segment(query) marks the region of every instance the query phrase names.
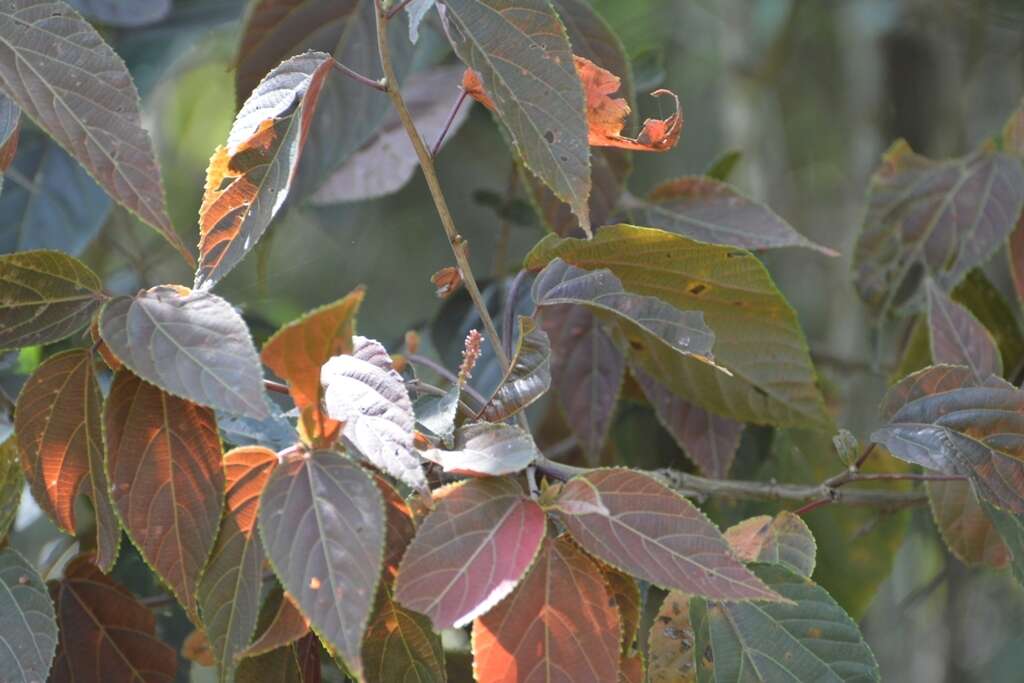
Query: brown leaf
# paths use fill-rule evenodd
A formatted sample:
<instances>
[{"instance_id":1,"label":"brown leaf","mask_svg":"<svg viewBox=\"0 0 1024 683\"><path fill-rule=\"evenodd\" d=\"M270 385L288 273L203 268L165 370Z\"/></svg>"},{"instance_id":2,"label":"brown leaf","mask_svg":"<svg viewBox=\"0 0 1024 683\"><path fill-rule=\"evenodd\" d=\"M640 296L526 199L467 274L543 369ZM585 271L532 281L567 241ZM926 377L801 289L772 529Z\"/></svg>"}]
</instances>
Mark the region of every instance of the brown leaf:
<instances>
[{"instance_id":1,"label":"brown leaf","mask_svg":"<svg viewBox=\"0 0 1024 683\"><path fill-rule=\"evenodd\" d=\"M301 613L294 600L288 593L284 592L272 619L267 627L251 645L237 656L241 657L259 656L295 642L306 635L309 631L309 620Z\"/></svg>"},{"instance_id":2,"label":"brown leaf","mask_svg":"<svg viewBox=\"0 0 1024 683\"><path fill-rule=\"evenodd\" d=\"M431 277L431 283L435 286L437 298L446 299L457 291L462 285L462 277L461 270L457 267L451 266L447 266L434 273Z\"/></svg>"},{"instance_id":3,"label":"brown leaf","mask_svg":"<svg viewBox=\"0 0 1024 683\"><path fill-rule=\"evenodd\" d=\"M648 637L648 674L650 683L694 683L697 679L694 658L695 634L690 619L689 606L690 596L680 591L669 591L651 625Z\"/></svg>"}]
</instances>

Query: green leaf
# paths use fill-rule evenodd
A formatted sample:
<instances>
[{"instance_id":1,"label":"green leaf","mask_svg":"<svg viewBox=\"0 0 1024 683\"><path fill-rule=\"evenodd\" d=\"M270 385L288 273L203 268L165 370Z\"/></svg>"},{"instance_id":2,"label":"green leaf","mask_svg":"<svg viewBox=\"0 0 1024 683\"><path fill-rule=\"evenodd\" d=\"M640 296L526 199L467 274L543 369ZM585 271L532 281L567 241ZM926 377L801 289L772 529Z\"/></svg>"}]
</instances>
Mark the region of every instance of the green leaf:
<instances>
[{"instance_id":1,"label":"green leaf","mask_svg":"<svg viewBox=\"0 0 1024 683\"><path fill-rule=\"evenodd\" d=\"M931 356L935 364L963 365L969 367L977 380L981 383L991 375L1001 376L1003 372L1002 359L993 337L969 310L954 302L933 280L929 279L926 285L928 305L928 321Z\"/></svg>"},{"instance_id":2,"label":"green leaf","mask_svg":"<svg viewBox=\"0 0 1024 683\"><path fill-rule=\"evenodd\" d=\"M550 360L551 349L547 334L537 327L533 319L526 316L519 316L519 335L510 368L482 411L482 416L487 420L494 422L503 420L519 412L540 398L550 388L551 382Z\"/></svg>"},{"instance_id":3,"label":"green leaf","mask_svg":"<svg viewBox=\"0 0 1024 683\"><path fill-rule=\"evenodd\" d=\"M423 453L423 457L440 465L447 472L471 476L498 476L520 472L535 460L539 452L529 432L512 425L489 422L478 422L461 426L455 434L454 450L449 451L432 449Z\"/></svg>"},{"instance_id":4,"label":"green leaf","mask_svg":"<svg viewBox=\"0 0 1024 683\"><path fill-rule=\"evenodd\" d=\"M587 125L584 112L584 93L574 66L572 51L564 27L547 0L445 0L448 36L459 58L478 74L485 90L493 101L497 115L506 126L516 151L528 168L562 200L569 204L585 232L590 232L588 198L591 191L590 154Z\"/></svg>"},{"instance_id":5,"label":"green leaf","mask_svg":"<svg viewBox=\"0 0 1024 683\"><path fill-rule=\"evenodd\" d=\"M168 215L160 172L147 131L142 127L139 96L125 64L96 31L73 8L58 0L13 0L0 6L0 86L17 105L76 159L113 198L159 232L192 264L195 259L176 233ZM40 45L61 46L61 50L39 50Z\"/></svg>"},{"instance_id":6,"label":"green leaf","mask_svg":"<svg viewBox=\"0 0 1024 683\"><path fill-rule=\"evenodd\" d=\"M732 372L732 377L697 359L685 357L661 345L631 349L631 356L675 393L710 411L741 421L777 425L817 425L830 430L832 421L826 412L802 330L794 311L777 289L764 266L751 253L737 248L704 244L660 230L622 225L603 228L592 241L547 237L526 257L526 267L537 271L557 256L582 269L610 269L629 293L658 297L679 309L702 311L705 323L715 333L714 361Z\"/></svg>"},{"instance_id":7,"label":"green leaf","mask_svg":"<svg viewBox=\"0 0 1024 683\"><path fill-rule=\"evenodd\" d=\"M261 419L270 416L262 384L262 369L245 322L229 303L209 292L188 290L172 286L159 286L139 293L134 297L119 297L108 302L101 313L100 332L103 340L118 359L139 376L176 396L237 415Z\"/></svg>"},{"instance_id":8,"label":"green leaf","mask_svg":"<svg viewBox=\"0 0 1024 683\"><path fill-rule=\"evenodd\" d=\"M0 444L0 540L4 539L16 519L19 503L24 486L24 480L19 461L16 442L16 438L9 438Z\"/></svg>"},{"instance_id":9,"label":"green leaf","mask_svg":"<svg viewBox=\"0 0 1024 683\"><path fill-rule=\"evenodd\" d=\"M1024 172L1018 159L985 148L959 159L934 161L914 153L904 140L893 144L883 157L882 164L870 181L868 210L854 256L853 264L858 292L878 319L891 312L899 314L918 307L924 276L932 276L944 290L949 291L973 268L985 262L1005 241L1013 229L1024 205Z\"/></svg>"},{"instance_id":10,"label":"green leaf","mask_svg":"<svg viewBox=\"0 0 1024 683\"><path fill-rule=\"evenodd\" d=\"M0 348L16 348L59 341L85 326L102 301L102 285L98 277L86 266L75 258L56 251L27 251L0 257Z\"/></svg>"},{"instance_id":11,"label":"green leaf","mask_svg":"<svg viewBox=\"0 0 1024 683\"><path fill-rule=\"evenodd\" d=\"M4 680L13 683L39 683L47 679L59 639L54 609L44 581L35 568L13 549L0 549L0 645L0 671L4 672Z\"/></svg>"},{"instance_id":12,"label":"green leaf","mask_svg":"<svg viewBox=\"0 0 1024 683\"><path fill-rule=\"evenodd\" d=\"M742 160L743 152L738 149L730 149L721 154L713 160L704 173L706 177L723 182L728 182L733 172Z\"/></svg>"},{"instance_id":13,"label":"green leaf","mask_svg":"<svg viewBox=\"0 0 1024 683\"><path fill-rule=\"evenodd\" d=\"M418 613L405 609L392 598L386 589L379 592L374 617L369 624L362 652L363 660L366 666L366 679L368 683L390 683L394 681L414 681L418 683L442 683L446 680L444 664L444 651L440 637L434 633L429 619Z\"/></svg>"},{"instance_id":14,"label":"green leaf","mask_svg":"<svg viewBox=\"0 0 1024 683\"><path fill-rule=\"evenodd\" d=\"M810 578L815 567L817 546L812 533L802 518L788 511L782 511L773 517L765 515L750 518L727 529L724 534L727 540L740 559L747 562L757 562L781 565L803 577Z\"/></svg>"},{"instance_id":15,"label":"green leaf","mask_svg":"<svg viewBox=\"0 0 1024 683\"><path fill-rule=\"evenodd\" d=\"M385 540L385 512L381 495L371 477L361 468L338 453L327 451L317 451L288 460L276 467L262 494L259 513L259 528L266 552L275 573L320 637L338 652L348 669L357 677L362 676L361 645L373 606L381 573Z\"/></svg>"},{"instance_id":16,"label":"green leaf","mask_svg":"<svg viewBox=\"0 0 1024 683\"><path fill-rule=\"evenodd\" d=\"M754 565L753 570L765 583L794 604L756 602L732 603L710 603L702 599L691 601L691 618L694 625L707 632L697 640L709 640L713 656L713 676L716 683L747 681L879 681L880 677L877 662L855 623L823 589L808 579L777 565ZM706 669L710 664L701 657L701 663Z\"/></svg>"}]
</instances>

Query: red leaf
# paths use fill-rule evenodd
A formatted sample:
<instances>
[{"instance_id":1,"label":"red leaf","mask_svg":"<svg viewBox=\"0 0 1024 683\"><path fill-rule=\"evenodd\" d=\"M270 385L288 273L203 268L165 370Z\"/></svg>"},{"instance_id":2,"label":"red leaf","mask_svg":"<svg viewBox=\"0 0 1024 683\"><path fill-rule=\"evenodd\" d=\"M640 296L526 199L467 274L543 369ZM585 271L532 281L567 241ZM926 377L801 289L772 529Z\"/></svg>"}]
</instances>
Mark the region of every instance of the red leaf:
<instances>
[{"instance_id":1,"label":"red leaf","mask_svg":"<svg viewBox=\"0 0 1024 683\"><path fill-rule=\"evenodd\" d=\"M197 624L196 585L217 536L224 494L224 478L220 440L212 410L165 393L124 369L115 374L105 408L105 431L108 441L107 464L113 490L112 497L127 532L147 562L170 587L189 615Z\"/></svg>"},{"instance_id":2,"label":"red leaf","mask_svg":"<svg viewBox=\"0 0 1024 683\"><path fill-rule=\"evenodd\" d=\"M558 517L583 548L600 559L636 577L668 589L676 589L721 600L781 600L780 596L768 588L735 558L725 539L714 525L691 503L650 476L630 470L602 469L575 477L564 485L555 504Z\"/></svg>"},{"instance_id":3,"label":"red leaf","mask_svg":"<svg viewBox=\"0 0 1024 683\"><path fill-rule=\"evenodd\" d=\"M619 672L619 616L597 565L569 541L545 539L533 568L513 594L494 609L474 622L472 639L476 680L491 683L574 682L617 683Z\"/></svg>"},{"instance_id":4,"label":"red leaf","mask_svg":"<svg viewBox=\"0 0 1024 683\"><path fill-rule=\"evenodd\" d=\"M284 592L272 619L268 626L262 631L257 639L238 656L243 657L259 656L295 642L306 635L309 631L310 622L301 612L290 595Z\"/></svg>"},{"instance_id":5,"label":"red leaf","mask_svg":"<svg viewBox=\"0 0 1024 683\"><path fill-rule=\"evenodd\" d=\"M460 627L487 611L512 591L532 563L545 533L546 517L537 503L526 497L518 483L508 478L486 478L468 481L450 491L427 517L406 552L399 569L395 597L404 606L427 615L438 629Z\"/></svg>"}]
</instances>

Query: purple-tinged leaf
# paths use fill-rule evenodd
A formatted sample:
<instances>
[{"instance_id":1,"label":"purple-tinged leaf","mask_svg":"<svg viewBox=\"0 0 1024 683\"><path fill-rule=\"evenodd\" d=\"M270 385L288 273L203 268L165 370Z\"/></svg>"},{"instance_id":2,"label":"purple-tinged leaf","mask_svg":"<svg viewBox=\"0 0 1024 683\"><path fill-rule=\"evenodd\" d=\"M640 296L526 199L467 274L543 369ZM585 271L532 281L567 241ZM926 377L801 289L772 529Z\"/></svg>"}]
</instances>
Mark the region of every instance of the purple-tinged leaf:
<instances>
[{"instance_id":1,"label":"purple-tinged leaf","mask_svg":"<svg viewBox=\"0 0 1024 683\"><path fill-rule=\"evenodd\" d=\"M928 481L926 487L934 521L950 552L968 566L987 566L998 569L1006 567L1010 560L1010 553L995 526L986 513L971 484L965 481Z\"/></svg>"},{"instance_id":2,"label":"purple-tinged leaf","mask_svg":"<svg viewBox=\"0 0 1024 683\"><path fill-rule=\"evenodd\" d=\"M293 643L305 636L310 630L310 622L302 613L291 596L278 589L277 594L272 594L267 598L267 602L276 601L277 607L265 628L259 631L259 636L243 651L238 656L239 658L259 656ZM263 609L270 607L266 602Z\"/></svg>"},{"instance_id":3,"label":"purple-tinged leaf","mask_svg":"<svg viewBox=\"0 0 1024 683\"><path fill-rule=\"evenodd\" d=\"M537 327L533 319L526 316L519 316L519 335L509 369L482 411L482 417L493 422L503 420L521 411L541 397L550 388L551 382L550 360L551 352L550 342L546 333Z\"/></svg>"},{"instance_id":4,"label":"purple-tinged leaf","mask_svg":"<svg viewBox=\"0 0 1024 683\"><path fill-rule=\"evenodd\" d=\"M782 511L774 517L763 515L747 519L727 529L723 534L738 557L745 562L758 562L782 565L802 576L809 578L812 574L815 566L817 546L812 533L802 518L788 511Z\"/></svg>"},{"instance_id":5,"label":"purple-tinged leaf","mask_svg":"<svg viewBox=\"0 0 1024 683\"><path fill-rule=\"evenodd\" d=\"M954 301L930 278L926 284L928 304L928 324L932 361L936 364L963 365L970 368L978 382L982 382L992 375L1001 376L1003 371L1001 354L993 337L969 310Z\"/></svg>"},{"instance_id":6,"label":"purple-tinged leaf","mask_svg":"<svg viewBox=\"0 0 1024 683\"><path fill-rule=\"evenodd\" d=\"M35 568L12 548L0 549L0 669L3 673L3 680L12 683L40 683L47 678L55 654L58 641L58 632L54 609L44 581Z\"/></svg>"},{"instance_id":7,"label":"purple-tinged leaf","mask_svg":"<svg viewBox=\"0 0 1024 683\"><path fill-rule=\"evenodd\" d=\"M447 472L469 476L498 476L520 472L532 463L539 453L530 433L518 427L502 423L480 422L464 425L455 432L454 451L432 449L423 453L423 457L440 465Z\"/></svg>"}]
</instances>

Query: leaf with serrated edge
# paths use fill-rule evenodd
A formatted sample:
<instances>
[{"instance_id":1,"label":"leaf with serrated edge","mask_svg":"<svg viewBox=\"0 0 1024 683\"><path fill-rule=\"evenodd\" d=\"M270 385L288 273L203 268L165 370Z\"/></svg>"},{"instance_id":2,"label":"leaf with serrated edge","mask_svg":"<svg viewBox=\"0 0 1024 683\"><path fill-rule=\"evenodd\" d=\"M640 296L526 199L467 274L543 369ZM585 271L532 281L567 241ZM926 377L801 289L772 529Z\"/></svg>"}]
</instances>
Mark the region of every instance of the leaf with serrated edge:
<instances>
[{"instance_id":1,"label":"leaf with serrated edge","mask_svg":"<svg viewBox=\"0 0 1024 683\"><path fill-rule=\"evenodd\" d=\"M469 476L497 476L516 473L523 470L535 460L539 453L530 433L516 426L489 422L480 422L463 425L455 432L455 450L449 451L431 449L423 453L423 457L440 465L447 472Z\"/></svg>"},{"instance_id":2,"label":"leaf with serrated edge","mask_svg":"<svg viewBox=\"0 0 1024 683\"><path fill-rule=\"evenodd\" d=\"M991 375L1001 376L1003 371L1001 355L993 337L969 310L953 301L946 293L942 291L934 280L929 279L926 286L928 303L928 324L931 353L934 364L965 365L971 369L978 381L983 381Z\"/></svg>"},{"instance_id":3,"label":"leaf with serrated edge","mask_svg":"<svg viewBox=\"0 0 1024 683\"><path fill-rule=\"evenodd\" d=\"M689 606L691 596L680 591L672 590L666 595L652 623L648 636L648 669L649 683L696 683L696 669L694 659L694 629L690 620Z\"/></svg>"},{"instance_id":4,"label":"leaf with serrated edge","mask_svg":"<svg viewBox=\"0 0 1024 683\"><path fill-rule=\"evenodd\" d=\"M538 504L526 497L518 483L508 478L473 479L451 490L435 507L420 526L400 565L395 592L396 600L408 608L427 615L438 629L463 626L490 609L511 592L535 558L545 533L546 518Z\"/></svg>"},{"instance_id":5,"label":"leaf with serrated edge","mask_svg":"<svg viewBox=\"0 0 1024 683\"><path fill-rule=\"evenodd\" d=\"M97 539L97 560L101 569L109 572L116 560L121 533L111 503L104 463L104 452L101 415L102 399L94 368L92 354L83 348L55 354L41 364L23 387L16 404L15 429L23 469L36 501L66 533L75 534L74 502L79 493L91 498L96 517Z\"/></svg>"},{"instance_id":6,"label":"leaf with serrated edge","mask_svg":"<svg viewBox=\"0 0 1024 683\"><path fill-rule=\"evenodd\" d=\"M448 36L459 58L479 75L485 90L493 101L497 115L507 128L517 152L531 171L561 199L569 204L584 230L590 232L588 200L591 189L588 137L583 89L575 70L571 48L563 26L547 0L445 0Z\"/></svg>"},{"instance_id":7,"label":"leaf with serrated edge","mask_svg":"<svg viewBox=\"0 0 1024 683\"><path fill-rule=\"evenodd\" d=\"M403 379L393 368L391 358L380 343L357 335L352 341L352 354L334 356L322 366L320 377L324 390L324 407L329 418L345 423L343 436L362 455L375 465L412 487L424 490L427 482L419 458L413 450L413 431L415 420L411 402Z\"/></svg>"},{"instance_id":8,"label":"leaf with serrated edge","mask_svg":"<svg viewBox=\"0 0 1024 683\"><path fill-rule=\"evenodd\" d=\"M192 265L194 258L179 238L168 215L160 172L149 135L142 126L138 93L125 64L96 31L64 2L41 0L12 0L0 6L0 85L22 110L83 165L114 199L162 234ZM40 46L60 46L41 50Z\"/></svg>"},{"instance_id":9,"label":"leaf with serrated edge","mask_svg":"<svg viewBox=\"0 0 1024 683\"><path fill-rule=\"evenodd\" d=\"M58 639L58 633L53 606L44 581L35 568L13 549L0 549L0 646L0 671L4 671L3 680L13 683L38 683L47 679L56 650Z\"/></svg>"},{"instance_id":10,"label":"leaf with serrated edge","mask_svg":"<svg viewBox=\"0 0 1024 683\"><path fill-rule=\"evenodd\" d=\"M256 627L260 606L264 553L255 528L260 494L277 461L276 454L265 447L243 447L227 452L223 459L225 474L225 509L217 540L197 587L197 603L203 626L222 681L231 681L237 655L246 648Z\"/></svg>"},{"instance_id":11,"label":"leaf with serrated edge","mask_svg":"<svg viewBox=\"0 0 1024 683\"><path fill-rule=\"evenodd\" d=\"M636 580L627 574L607 565L598 565L601 571L611 597L620 615L621 633L621 654L626 657L632 650L633 644L637 637L641 618L642 599L640 589Z\"/></svg>"},{"instance_id":12,"label":"leaf with serrated edge","mask_svg":"<svg viewBox=\"0 0 1024 683\"><path fill-rule=\"evenodd\" d=\"M723 534L738 557L745 562L758 562L782 565L802 576L809 578L813 574L816 558L816 543L812 534L806 523L799 516L787 511L782 511L774 517L763 515L747 519L727 529Z\"/></svg>"},{"instance_id":13,"label":"leaf with serrated edge","mask_svg":"<svg viewBox=\"0 0 1024 683\"><path fill-rule=\"evenodd\" d=\"M503 420L521 411L541 397L551 386L550 360L551 350L547 334L537 327L533 319L527 316L519 316L519 335L511 362L508 370L481 413L484 418L493 422Z\"/></svg>"},{"instance_id":14,"label":"leaf with serrated edge","mask_svg":"<svg viewBox=\"0 0 1024 683\"><path fill-rule=\"evenodd\" d=\"M926 487L930 506L935 523L950 552L969 567L983 565L999 569L1003 568L1010 562L1010 553L996 528L985 511L970 483L963 481L928 481Z\"/></svg>"},{"instance_id":15,"label":"leaf with serrated edge","mask_svg":"<svg viewBox=\"0 0 1024 683\"><path fill-rule=\"evenodd\" d=\"M509 597L473 623L472 644L475 679L492 683L516 683L553 680L617 683L619 670L619 615L596 564L568 540L560 539L544 539L536 561L526 577Z\"/></svg>"},{"instance_id":16,"label":"leaf with serrated edge","mask_svg":"<svg viewBox=\"0 0 1024 683\"><path fill-rule=\"evenodd\" d=\"M763 264L750 253L739 248L705 244L657 229L620 225L602 228L592 241L561 239L551 236L540 242L526 258L525 267L537 271L557 256L583 269L610 269L630 293L658 297L680 309L703 311L705 324L715 333L715 362L731 371L732 377L707 364L658 345L630 349L631 357L674 391L709 411L741 421L780 426L816 426L831 431L832 421L825 408L810 355L795 312L775 286Z\"/></svg>"},{"instance_id":17,"label":"leaf with serrated edge","mask_svg":"<svg viewBox=\"0 0 1024 683\"><path fill-rule=\"evenodd\" d=\"M855 623L825 591L810 580L778 565L758 564L753 567L756 574L788 600L789 604L749 602L731 604L711 603L697 598L691 602L691 618L694 625L706 631L696 642L710 642L714 665L714 680L718 683L728 683L751 680L834 681L880 681L877 662Z\"/></svg>"},{"instance_id":18,"label":"leaf with serrated edge","mask_svg":"<svg viewBox=\"0 0 1024 683\"><path fill-rule=\"evenodd\" d=\"M906 141L898 140L886 151L869 187L868 209L854 255L853 264L857 291L880 321L887 312L903 313L919 304L923 276L933 276L944 290L950 290L973 268L983 263L1009 236L1024 207L1024 171L1019 160L991 149L981 149L963 158L935 161L914 153Z\"/></svg>"},{"instance_id":19,"label":"leaf with serrated edge","mask_svg":"<svg viewBox=\"0 0 1024 683\"><path fill-rule=\"evenodd\" d=\"M623 469L599 469L573 478L564 484L554 504L554 511L578 543L596 557L636 577L668 589L675 589L720 600L782 599L738 562L719 530L691 503L647 474Z\"/></svg>"},{"instance_id":20,"label":"leaf with serrated edge","mask_svg":"<svg viewBox=\"0 0 1024 683\"><path fill-rule=\"evenodd\" d=\"M740 444L744 424L735 420L710 413L705 410L674 394L659 382L642 370L634 366L631 370L648 400L654 408L657 418L684 452L700 469L705 475L714 478L726 478Z\"/></svg>"},{"instance_id":21,"label":"leaf with serrated edge","mask_svg":"<svg viewBox=\"0 0 1024 683\"><path fill-rule=\"evenodd\" d=\"M115 373L104 411L105 434L107 441L107 467L112 488L111 496L124 528L146 561L172 590L193 621L197 623L196 585L217 536L224 498L224 474L220 441L212 411L168 394L123 369Z\"/></svg>"},{"instance_id":22,"label":"leaf with serrated edge","mask_svg":"<svg viewBox=\"0 0 1024 683\"><path fill-rule=\"evenodd\" d=\"M199 214L200 239L199 248L200 257L195 276L195 289L211 288L237 265L256 244L288 198L309 133L309 128L325 79L336 64L331 56L321 52L310 52L292 58L280 64L264 78L248 98L236 117L226 144L215 151L207 169L205 190Z\"/></svg>"},{"instance_id":23,"label":"leaf with serrated edge","mask_svg":"<svg viewBox=\"0 0 1024 683\"><path fill-rule=\"evenodd\" d=\"M260 419L270 416L262 383L262 372L257 354L245 322L228 302L210 293L169 286L159 286L139 293L134 297L119 297L108 302L101 313L100 328L101 336L113 353L134 373L171 394L207 406L238 415Z\"/></svg>"},{"instance_id":24,"label":"leaf with serrated edge","mask_svg":"<svg viewBox=\"0 0 1024 683\"><path fill-rule=\"evenodd\" d=\"M0 256L0 348L16 348L59 341L85 326L102 300L102 283L90 269L74 257L55 251L38 250Z\"/></svg>"},{"instance_id":25,"label":"leaf with serrated edge","mask_svg":"<svg viewBox=\"0 0 1024 683\"><path fill-rule=\"evenodd\" d=\"M588 307L580 305L558 305L546 307L539 313L540 326L548 333L552 349L551 371L556 395L566 417L566 421L589 462L596 465L608 433L625 374L625 357L605 330L604 323L595 316Z\"/></svg>"},{"instance_id":26,"label":"leaf with serrated edge","mask_svg":"<svg viewBox=\"0 0 1024 683\"><path fill-rule=\"evenodd\" d=\"M310 622L301 612L290 595L282 593L272 618L266 628L261 631L259 637L239 654L237 658L259 656L295 642L306 635L310 629Z\"/></svg>"},{"instance_id":27,"label":"leaf with serrated edge","mask_svg":"<svg viewBox=\"0 0 1024 683\"><path fill-rule=\"evenodd\" d=\"M177 660L176 652L155 635L156 618L152 610L140 603L127 589L101 573L94 565L90 555L73 558L65 568L63 580L50 583L50 593L56 608L60 637L57 654L49 680L53 683L111 683L115 681L145 681L149 683L172 683L175 679Z\"/></svg>"},{"instance_id":28,"label":"leaf with serrated edge","mask_svg":"<svg viewBox=\"0 0 1024 683\"><path fill-rule=\"evenodd\" d=\"M0 539L5 538L16 519L25 482L20 465L16 439L12 437L0 444Z\"/></svg>"},{"instance_id":29,"label":"leaf with serrated edge","mask_svg":"<svg viewBox=\"0 0 1024 683\"><path fill-rule=\"evenodd\" d=\"M450 448L453 444L456 418L461 394L461 388L458 383L453 383L443 396L423 395L419 396L413 406L417 424L441 440L444 445Z\"/></svg>"},{"instance_id":30,"label":"leaf with serrated edge","mask_svg":"<svg viewBox=\"0 0 1024 683\"><path fill-rule=\"evenodd\" d=\"M328 451L314 451L291 459L277 466L264 490L259 510L259 527L266 553L276 574L319 636L338 652L347 667L357 678L362 675L361 644L372 609L381 572L385 540L385 511L381 495L369 474L342 455Z\"/></svg>"}]
</instances>

